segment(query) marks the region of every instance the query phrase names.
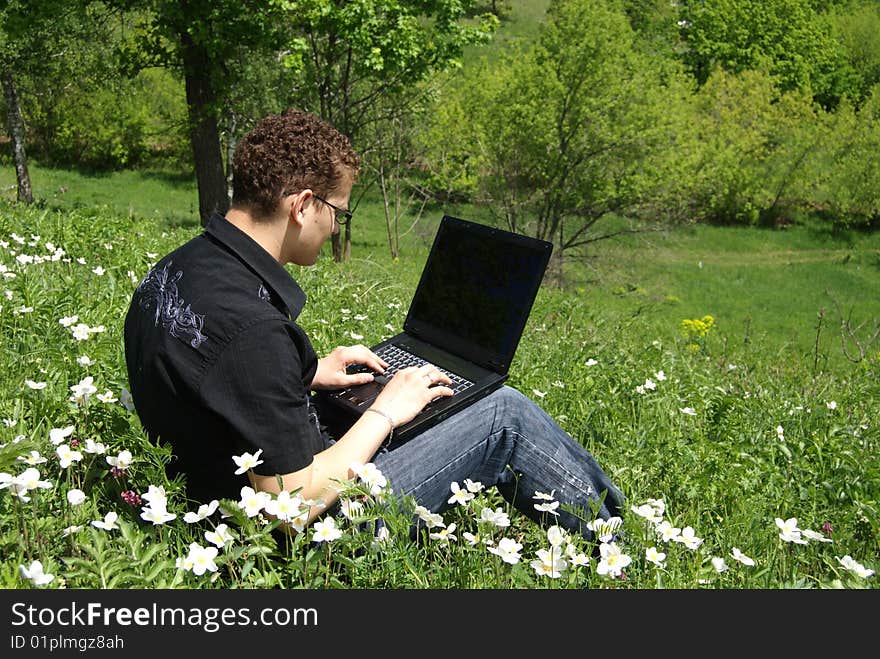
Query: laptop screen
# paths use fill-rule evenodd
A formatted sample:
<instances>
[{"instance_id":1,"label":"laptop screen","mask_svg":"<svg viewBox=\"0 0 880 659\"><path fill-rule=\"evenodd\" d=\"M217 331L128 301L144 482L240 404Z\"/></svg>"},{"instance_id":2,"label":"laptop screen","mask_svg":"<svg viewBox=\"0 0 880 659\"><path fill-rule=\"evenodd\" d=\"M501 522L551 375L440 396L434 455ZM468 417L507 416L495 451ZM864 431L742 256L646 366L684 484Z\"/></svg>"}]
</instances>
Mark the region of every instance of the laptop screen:
<instances>
[{"instance_id":1,"label":"laptop screen","mask_svg":"<svg viewBox=\"0 0 880 659\"><path fill-rule=\"evenodd\" d=\"M552 248L551 243L447 216L443 217L408 313L404 329L430 343L497 372L506 373L517 347L545 271Z\"/></svg>"}]
</instances>

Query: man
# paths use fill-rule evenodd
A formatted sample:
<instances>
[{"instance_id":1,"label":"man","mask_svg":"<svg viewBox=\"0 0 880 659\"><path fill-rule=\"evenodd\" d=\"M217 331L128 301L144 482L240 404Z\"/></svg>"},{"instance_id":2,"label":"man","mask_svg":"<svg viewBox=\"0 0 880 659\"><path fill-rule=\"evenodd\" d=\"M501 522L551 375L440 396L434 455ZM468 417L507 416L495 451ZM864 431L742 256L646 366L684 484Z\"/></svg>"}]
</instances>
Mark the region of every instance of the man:
<instances>
[{"instance_id":1,"label":"man","mask_svg":"<svg viewBox=\"0 0 880 659\"><path fill-rule=\"evenodd\" d=\"M434 398L453 395L449 378L430 364L397 372L372 405L341 437L329 438L310 402L311 390L341 388L372 380L371 373L348 374L345 367L358 362L381 374L387 365L365 346L338 347L320 360L297 320L307 298L283 265L314 265L324 242L352 217L347 207L360 162L346 138L313 114L291 109L265 118L237 144L233 162L233 202L228 214L211 218L204 232L161 259L138 285L125 322L126 361L135 408L150 437L170 442L175 458L169 466L170 475L185 473L188 496L194 499L238 498L242 486L273 493L298 490L303 499L322 502L310 508L309 522L326 511L337 500L336 482L354 477L349 465L375 462L395 492L409 495L434 512L447 508L451 482L469 479L495 486L524 513L537 520L546 517L534 509L534 491L543 491L589 512L589 503L609 493L599 511L603 518L615 513L622 497L592 457L531 401L507 386L391 451L381 447L394 428L410 420ZM585 519L560 510L556 522L590 536ZM236 470L232 457L259 452L261 464Z\"/></svg>"}]
</instances>

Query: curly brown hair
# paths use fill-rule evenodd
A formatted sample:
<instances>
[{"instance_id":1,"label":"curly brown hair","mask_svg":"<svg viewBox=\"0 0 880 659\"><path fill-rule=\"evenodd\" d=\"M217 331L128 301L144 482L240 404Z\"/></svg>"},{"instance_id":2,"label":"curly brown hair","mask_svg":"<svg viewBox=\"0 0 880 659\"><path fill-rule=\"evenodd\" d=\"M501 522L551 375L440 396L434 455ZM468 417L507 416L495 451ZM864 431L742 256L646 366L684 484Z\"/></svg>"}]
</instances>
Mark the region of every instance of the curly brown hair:
<instances>
[{"instance_id":1,"label":"curly brown hair","mask_svg":"<svg viewBox=\"0 0 880 659\"><path fill-rule=\"evenodd\" d=\"M289 107L280 114L266 116L238 142L233 158L233 205L248 207L258 216L267 217L273 214L285 193L308 188L323 196L334 193L348 174L352 181L356 178L360 162L348 139L327 122L314 114Z\"/></svg>"}]
</instances>

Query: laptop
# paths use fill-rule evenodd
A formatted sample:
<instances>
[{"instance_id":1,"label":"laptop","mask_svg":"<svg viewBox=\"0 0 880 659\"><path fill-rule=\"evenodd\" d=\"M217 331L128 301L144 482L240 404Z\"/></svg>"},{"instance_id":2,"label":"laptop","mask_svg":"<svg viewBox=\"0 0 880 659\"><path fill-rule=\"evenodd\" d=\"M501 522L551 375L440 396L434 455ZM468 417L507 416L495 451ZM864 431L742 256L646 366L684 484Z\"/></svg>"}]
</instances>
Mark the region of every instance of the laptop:
<instances>
[{"instance_id":1,"label":"laptop","mask_svg":"<svg viewBox=\"0 0 880 659\"><path fill-rule=\"evenodd\" d=\"M402 443L499 388L507 380L509 369L545 272L552 250L552 243L445 215L441 221L405 320L402 332L372 347L372 351L391 365L383 376L376 373L375 381L341 390L319 392L324 403L354 420L370 406L390 378L400 369L429 362L452 378L453 396L439 398L431 403L411 421L394 430L393 443ZM365 365L351 365L348 372L371 372Z\"/></svg>"}]
</instances>

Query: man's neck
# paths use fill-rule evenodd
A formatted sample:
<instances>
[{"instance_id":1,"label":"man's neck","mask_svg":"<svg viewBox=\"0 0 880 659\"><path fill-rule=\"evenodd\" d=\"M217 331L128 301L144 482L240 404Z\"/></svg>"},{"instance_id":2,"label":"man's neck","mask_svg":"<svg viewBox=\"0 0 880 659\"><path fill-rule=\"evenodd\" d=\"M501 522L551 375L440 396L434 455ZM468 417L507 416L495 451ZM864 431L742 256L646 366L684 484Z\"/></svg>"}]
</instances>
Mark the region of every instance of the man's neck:
<instances>
[{"instance_id":1,"label":"man's neck","mask_svg":"<svg viewBox=\"0 0 880 659\"><path fill-rule=\"evenodd\" d=\"M278 218L267 220L256 221L252 213L246 209L232 207L225 215L226 220L245 233L262 247L276 260L283 265L282 247L284 242L285 230L285 222Z\"/></svg>"}]
</instances>

